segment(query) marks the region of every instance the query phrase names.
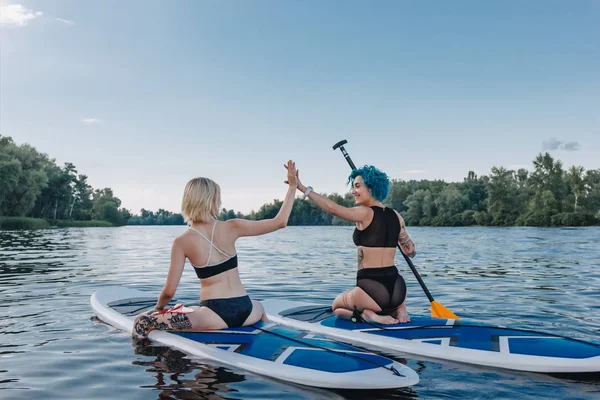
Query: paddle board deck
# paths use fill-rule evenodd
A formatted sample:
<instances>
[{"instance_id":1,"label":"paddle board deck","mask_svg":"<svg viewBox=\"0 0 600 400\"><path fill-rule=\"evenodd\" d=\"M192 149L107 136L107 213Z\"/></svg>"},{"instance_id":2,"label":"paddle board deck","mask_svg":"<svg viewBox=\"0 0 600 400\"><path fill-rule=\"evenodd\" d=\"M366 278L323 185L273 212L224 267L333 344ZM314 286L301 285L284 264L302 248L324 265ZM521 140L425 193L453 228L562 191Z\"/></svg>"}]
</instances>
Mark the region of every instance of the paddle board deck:
<instances>
[{"instance_id":1,"label":"paddle board deck","mask_svg":"<svg viewBox=\"0 0 600 400\"><path fill-rule=\"evenodd\" d=\"M331 311L330 307L301 302L282 300L267 300L262 302L270 320L298 329L303 329L351 343L371 348L424 356L431 358L522 371L549 373L577 373L600 372L600 344L588 342L550 334L465 321L411 315L411 322L392 325L382 325L362 323L355 323L337 318Z\"/></svg>"},{"instance_id":2,"label":"paddle board deck","mask_svg":"<svg viewBox=\"0 0 600 400\"><path fill-rule=\"evenodd\" d=\"M191 355L273 378L313 387L347 389L383 389L404 387L416 384L419 380L417 373L405 365L375 354L304 331L274 323L266 323L261 321L251 326L219 330L195 332L153 330L149 335L149 339L178 349ZM148 297L147 293L124 287L109 287L97 291L91 297L91 305L99 319L119 329L131 334L135 316L144 311L150 310L156 303L157 297Z\"/></svg>"}]
</instances>

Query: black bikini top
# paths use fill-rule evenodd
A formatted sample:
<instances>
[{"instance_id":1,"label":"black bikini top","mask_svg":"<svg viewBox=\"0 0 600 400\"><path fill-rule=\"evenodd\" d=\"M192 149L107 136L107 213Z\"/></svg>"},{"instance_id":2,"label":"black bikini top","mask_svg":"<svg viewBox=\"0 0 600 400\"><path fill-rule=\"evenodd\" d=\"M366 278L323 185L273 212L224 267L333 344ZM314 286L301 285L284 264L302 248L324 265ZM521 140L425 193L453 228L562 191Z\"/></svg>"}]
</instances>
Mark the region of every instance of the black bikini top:
<instances>
[{"instance_id":1,"label":"black bikini top","mask_svg":"<svg viewBox=\"0 0 600 400\"><path fill-rule=\"evenodd\" d=\"M192 227L189 228L197 233L210 244L210 249L206 265L202 267L199 267L192 264L199 279L204 279L209 278L238 267L238 261L237 254L231 255L224 252L214 244L214 234L216 227L218 221L215 221L212 231L210 240L202 233ZM228 257L227 259L216 264L210 265L209 264L211 257L213 248L222 254Z\"/></svg>"},{"instance_id":2,"label":"black bikini top","mask_svg":"<svg viewBox=\"0 0 600 400\"><path fill-rule=\"evenodd\" d=\"M371 208L374 212L372 221L363 231L356 228L353 233L353 240L356 246L371 247L395 248L398 242L401 226L397 214L392 208L386 207L382 208L378 206L372 206Z\"/></svg>"},{"instance_id":3,"label":"black bikini top","mask_svg":"<svg viewBox=\"0 0 600 400\"><path fill-rule=\"evenodd\" d=\"M195 271L198 278L203 279L209 278L238 267L238 260L237 254L232 257L220 263L206 266L202 267L198 267L194 266Z\"/></svg>"}]
</instances>

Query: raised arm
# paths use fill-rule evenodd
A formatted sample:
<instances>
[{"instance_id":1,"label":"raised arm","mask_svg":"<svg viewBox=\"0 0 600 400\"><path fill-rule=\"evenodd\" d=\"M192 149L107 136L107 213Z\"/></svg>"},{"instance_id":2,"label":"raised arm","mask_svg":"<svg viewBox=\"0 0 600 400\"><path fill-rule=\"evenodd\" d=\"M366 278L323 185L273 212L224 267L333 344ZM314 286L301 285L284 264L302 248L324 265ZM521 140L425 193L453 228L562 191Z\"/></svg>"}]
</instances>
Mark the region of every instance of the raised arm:
<instances>
[{"instance_id":1,"label":"raised arm","mask_svg":"<svg viewBox=\"0 0 600 400\"><path fill-rule=\"evenodd\" d=\"M294 163L290 160L284 165L287 170L287 178L285 182L289 187L282 205L278 213L274 218L255 221L240 219L233 219L226 221L236 236L236 237L255 236L272 232L287 226L288 221L294 202L297 185L297 171Z\"/></svg>"},{"instance_id":2,"label":"raised arm","mask_svg":"<svg viewBox=\"0 0 600 400\"><path fill-rule=\"evenodd\" d=\"M336 203L330 199L315 192L311 189L307 196L311 200L319 207L326 212L330 214L348 221L355 222L363 222L371 218L370 214L371 210L369 208L360 206L351 208L345 207ZM298 190L306 194L307 187L302 184L298 178Z\"/></svg>"},{"instance_id":3,"label":"raised arm","mask_svg":"<svg viewBox=\"0 0 600 400\"><path fill-rule=\"evenodd\" d=\"M413 242L410 238L407 232L406 228L405 223L401 215L397 211L396 213L399 219L400 225L400 231L398 243L400 246L403 253L408 256L412 258L416 255L416 250L415 246Z\"/></svg>"}]
</instances>

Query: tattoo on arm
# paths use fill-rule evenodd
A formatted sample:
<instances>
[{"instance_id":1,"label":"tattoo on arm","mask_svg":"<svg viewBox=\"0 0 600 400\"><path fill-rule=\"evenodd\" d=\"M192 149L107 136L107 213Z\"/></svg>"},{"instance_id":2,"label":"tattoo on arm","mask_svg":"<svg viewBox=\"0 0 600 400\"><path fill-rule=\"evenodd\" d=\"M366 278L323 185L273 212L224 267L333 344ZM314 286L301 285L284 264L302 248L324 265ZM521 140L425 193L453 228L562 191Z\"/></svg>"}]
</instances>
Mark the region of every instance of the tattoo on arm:
<instances>
[{"instance_id":1,"label":"tattoo on arm","mask_svg":"<svg viewBox=\"0 0 600 400\"><path fill-rule=\"evenodd\" d=\"M404 226L402 224L399 239L399 243L403 252L403 253L412 258L416 255L416 250L415 246L413 242L408 235L408 234Z\"/></svg>"},{"instance_id":2,"label":"tattoo on arm","mask_svg":"<svg viewBox=\"0 0 600 400\"><path fill-rule=\"evenodd\" d=\"M364 252L362 248L359 248L358 251L358 270L360 270L364 268L363 264L364 258Z\"/></svg>"}]
</instances>

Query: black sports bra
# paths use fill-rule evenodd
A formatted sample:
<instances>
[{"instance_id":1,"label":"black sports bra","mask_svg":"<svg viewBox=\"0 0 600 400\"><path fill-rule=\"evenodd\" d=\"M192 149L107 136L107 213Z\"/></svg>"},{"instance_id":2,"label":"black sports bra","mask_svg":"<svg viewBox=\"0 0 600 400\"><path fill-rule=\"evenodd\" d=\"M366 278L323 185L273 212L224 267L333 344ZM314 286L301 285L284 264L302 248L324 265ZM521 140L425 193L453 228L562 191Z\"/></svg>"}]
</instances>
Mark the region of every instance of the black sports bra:
<instances>
[{"instance_id":1,"label":"black sports bra","mask_svg":"<svg viewBox=\"0 0 600 400\"><path fill-rule=\"evenodd\" d=\"M398 242L401 226L397 214L392 208L386 207L382 208L377 206L370 207L374 212L372 221L363 231L356 228L353 233L353 240L356 246L371 247L395 248Z\"/></svg>"},{"instance_id":2,"label":"black sports bra","mask_svg":"<svg viewBox=\"0 0 600 400\"><path fill-rule=\"evenodd\" d=\"M209 278L238 267L238 260L237 254L232 257L218 264L201 267L194 266L195 271L198 278L203 279Z\"/></svg>"}]
</instances>

